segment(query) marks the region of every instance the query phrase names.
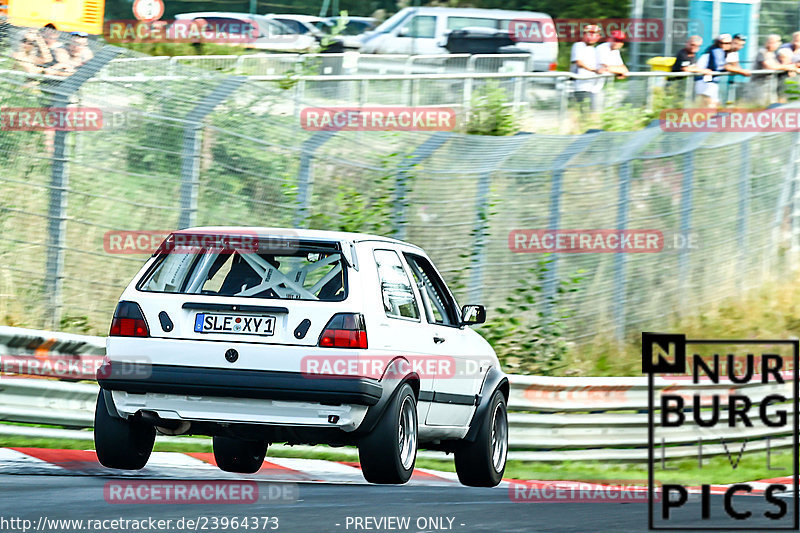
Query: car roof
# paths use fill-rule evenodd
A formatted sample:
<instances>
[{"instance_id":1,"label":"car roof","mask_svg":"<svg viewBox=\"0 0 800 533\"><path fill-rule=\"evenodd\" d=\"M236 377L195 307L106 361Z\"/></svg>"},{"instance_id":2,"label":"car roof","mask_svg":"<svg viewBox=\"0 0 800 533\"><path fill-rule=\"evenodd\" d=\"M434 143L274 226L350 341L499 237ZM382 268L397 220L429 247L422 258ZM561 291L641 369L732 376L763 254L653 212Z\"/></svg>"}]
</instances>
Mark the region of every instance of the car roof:
<instances>
[{"instance_id":1,"label":"car roof","mask_svg":"<svg viewBox=\"0 0 800 533\"><path fill-rule=\"evenodd\" d=\"M434 14L437 13L451 15L471 16L480 17L501 17L534 18L532 17L550 18L550 16L542 12L511 10L472 8L434 7L417 6L415 7L406 7L405 10L414 10L418 12L422 12Z\"/></svg>"},{"instance_id":2,"label":"car roof","mask_svg":"<svg viewBox=\"0 0 800 533\"><path fill-rule=\"evenodd\" d=\"M363 22L377 22L377 18L371 17L353 16L347 15L349 16L345 17L350 21ZM328 20L337 20L341 18L346 18L339 15L335 16L328 17Z\"/></svg>"},{"instance_id":3,"label":"car roof","mask_svg":"<svg viewBox=\"0 0 800 533\"><path fill-rule=\"evenodd\" d=\"M218 17L222 17L242 19L262 19L266 18L261 15L239 12L196 12L184 13L175 15L175 19L211 18Z\"/></svg>"},{"instance_id":4,"label":"car roof","mask_svg":"<svg viewBox=\"0 0 800 533\"><path fill-rule=\"evenodd\" d=\"M257 236L267 237L272 236L278 236L282 237L295 236L301 239L337 242L346 241L352 242L377 241L408 246L422 250L421 248L413 244L388 237L363 233L322 230L267 227L233 226L208 226L206 227L195 227L173 231L177 234L185 233L189 234L202 232L214 235L231 235L236 236L253 233Z\"/></svg>"},{"instance_id":5,"label":"car roof","mask_svg":"<svg viewBox=\"0 0 800 533\"><path fill-rule=\"evenodd\" d=\"M273 13L268 15L268 16L276 18L283 18L291 20L296 20L302 22L314 22L327 20L320 17L309 15L287 14L281 14Z\"/></svg>"}]
</instances>

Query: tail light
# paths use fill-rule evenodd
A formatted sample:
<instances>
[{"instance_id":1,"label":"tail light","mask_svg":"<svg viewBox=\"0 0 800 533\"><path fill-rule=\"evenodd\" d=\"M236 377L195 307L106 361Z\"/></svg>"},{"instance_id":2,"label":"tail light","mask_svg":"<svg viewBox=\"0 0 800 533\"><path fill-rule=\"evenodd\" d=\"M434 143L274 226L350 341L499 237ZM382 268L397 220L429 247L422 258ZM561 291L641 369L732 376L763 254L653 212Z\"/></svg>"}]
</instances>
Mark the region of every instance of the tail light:
<instances>
[{"instance_id":1,"label":"tail light","mask_svg":"<svg viewBox=\"0 0 800 533\"><path fill-rule=\"evenodd\" d=\"M555 62L553 62L549 64L548 70L551 71L556 71L557 69L557 63Z\"/></svg>"},{"instance_id":2,"label":"tail light","mask_svg":"<svg viewBox=\"0 0 800 533\"><path fill-rule=\"evenodd\" d=\"M363 315L359 313L337 313L330 320L324 329L320 337L318 345L322 347L351 348L367 348L367 337L365 323Z\"/></svg>"},{"instance_id":3,"label":"tail light","mask_svg":"<svg viewBox=\"0 0 800 533\"><path fill-rule=\"evenodd\" d=\"M112 321L109 336L136 337L150 337L150 332L141 309L136 302L122 301L117 305Z\"/></svg>"}]
</instances>

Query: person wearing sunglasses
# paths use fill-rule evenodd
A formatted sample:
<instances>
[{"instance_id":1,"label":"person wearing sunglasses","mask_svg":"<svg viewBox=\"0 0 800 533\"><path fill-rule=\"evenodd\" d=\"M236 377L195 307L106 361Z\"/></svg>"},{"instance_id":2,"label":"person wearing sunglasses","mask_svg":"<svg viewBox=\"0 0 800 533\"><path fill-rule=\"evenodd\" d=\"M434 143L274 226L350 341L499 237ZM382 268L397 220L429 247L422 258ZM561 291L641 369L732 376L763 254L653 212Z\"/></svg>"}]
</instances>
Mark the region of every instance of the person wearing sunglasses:
<instances>
[{"instance_id":1,"label":"person wearing sunglasses","mask_svg":"<svg viewBox=\"0 0 800 533\"><path fill-rule=\"evenodd\" d=\"M600 94L603 84L603 79L597 74L603 74L607 71L598 64L595 46L600 38L600 29L598 25L590 24L584 27L582 40L573 45L571 51L571 62L570 71L586 78L574 79L574 91L573 95L583 111L583 106L587 99L590 103L591 109L594 113L599 110Z\"/></svg>"}]
</instances>

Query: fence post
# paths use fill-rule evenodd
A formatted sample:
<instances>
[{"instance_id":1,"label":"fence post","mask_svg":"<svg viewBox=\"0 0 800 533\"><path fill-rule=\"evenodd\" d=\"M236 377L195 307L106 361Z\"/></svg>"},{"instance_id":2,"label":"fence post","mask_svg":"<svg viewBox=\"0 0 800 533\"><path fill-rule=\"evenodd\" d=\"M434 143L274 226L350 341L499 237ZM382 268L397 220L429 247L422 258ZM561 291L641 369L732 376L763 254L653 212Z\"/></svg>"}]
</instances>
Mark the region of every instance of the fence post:
<instances>
[{"instance_id":1,"label":"fence post","mask_svg":"<svg viewBox=\"0 0 800 533\"><path fill-rule=\"evenodd\" d=\"M694 92L693 90L694 86L694 76L684 76L685 83L684 92L684 106L688 108L692 105L693 96Z\"/></svg>"},{"instance_id":2,"label":"fence post","mask_svg":"<svg viewBox=\"0 0 800 533\"><path fill-rule=\"evenodd\" d=\"M295 228L305 227L310 213L313 186L313 178L312 163L315 151L320 147L336 133L335 131L323 131L314 132L302 145L298 173L298 186L297 207L293 222Z\"/></svg>"},{"instance_id":3,"label":"fence post","mask_svg":"<svg viewBox=\"0 0 800 533\"><path fill-rule=\"evenodd\" d=\"M47 248L44 286L45 296L48 300L46 322L51 329L60 329L63 300L62 296L64 257L66 246L66 230L69 183L68 155L67 151L68 131L54 131L54 137L48 210L47 237ZM39 87L42 91L51 95L50 108L62 108L68 106L71 99L89 79L97 75L103 67L118 55L121 50L111 47L104 47L95 56L72 75L59 83Z\"/></svg>"},{"instance_id":4,"label":"fence post","mask_svg":"<svg viewBox=\"0 0 800 533\"><path fill-rule=\"evenodd\" d=\"M464 119L466 122L469 118L471 106L473 83L473 78L468 75L463 78L464 87L463 85L463 111Z\"/></svg>"},{"instance_id":5,"label":"fence post","mask_svg":"<svg viewBox=\"0 0 800 533\"><path fill-rule=\"evenodd\" d=\"M197 210L202 136L201 134L204 120L215 108L232 94L247 79L244 77L227 77L186 115L183 136L181 171L180 202L178 229L189 228L195 224Z\"/></svg>"},{"instance_id":6,"label":"fence post","mask_svg":"<svg viewBox=\"0 0 800 533\"><path fill-rule=\"evenodd\" d=\"M509 143L513 143L509 150L502 151L499 158L489 154L487 159L493 159L491 167L481 169L478 180L477 195L475 206L475 222L473 230L473 241L470 262L470 279L467 291L470 302L477 303L482 302L483 273L486 257L486 235L489 227L490 207L490 190L492 173L501 168L504 161L528 142L530 134L519 134L509 139Z\"/></svg>"},{"instance_id":7,"label":"fence post","mask_svg":"<svg viewBox=\"0 0 800 533\"><path fill-rule=\"evenodd\" d=\"M563 132L566 122L568 107L568 93L572 82L570 78L556 78L556 83L559 99L559 109L558 114L559 126L559 130Z\"/></svg>"},{"instance_id":8,"label":"fence post","mask_svg":"<svg viewBox=\"0 0 800 533\"><path fill-rule=\"evenodd\" d=\"M514 79L514 95L513 106L512 108L515 114L518 114L523 100L523 85L522 85L525 80L526 79L518 77Z\"/></svg>"},{"instance_id":9,"label":"fence post","mask_svg":"<svg viewBox=\"0 0 800 533\"><path fill-rule=\"evenodd\" d=\"M548 229L552 231L558 230L561 222L561 211L562 179L567 165L572 158L584 150L594 139L597 133L587 133L576 137L578 138L566 147L555 159L551 168L552 175L550 196ZM545 299L544 313L548 315L552 312L552 303L555 299L558 286L558 254L553 254L551 263L546 272L543 284L543 291Z\"/></svg>"},{"instance_id":10,"label":"fence post","mask_svg":"<svg viewBox=\"0 0 800 533\"><path fill-rule=\"evenodd\" d=\"M784 211L788 206L790 210L790 239L789 268L794 270L800 245L800 169L797 164L798 152L800 145L800 133L794 131L791 135L791 144L789 152L789 162L787 166L786 177L776 209L772 240L773 240L772 249L778 250L781 243L781 230L786 216Z\"/></svg>"},{"instance_id":11,"label":"fence post","mask_svg":"<svg viewBox=\"0 0 800 533\"><path fill-rule=\"evenodd\" d=\"M367 79L363 79L359 82L358 99L359 97L358 103L359 107L364 107L367 100L368 88L368 83L369 83Z\"/></svg>"},{"instance_id":12,"label":"fence post","mask_svg":"<svg viewBox=\"0 0 800 533\"><path fill-rule=\"evenodd\" d=\"M394 235L397 239L404 240L406 236L407 219L406 215L407 195L407 183L411 173L411 169L426 159L449 139L453 132L441 131L433 134L415 149L413 153L402 161L399 165L395 181L393 219L393 227Z\"/></svg>"},{"instance_id":13,"label":"fence post","mask_svg":"<svg viewBox=\"0 0 800 533\"><path fill-rule=\"evenodd\" d=\"M654 97L653 93L654 87L654 78L651 76L646 76L646 93L645 110L649 112L652 110Z\"/></svg>"},{"instance_id":14,"label":"fence post","mask_svg":"<svg viewBox=\"0 0 800 533\"><path fill-rule=\"evenodd\" d=\"M619 250L614 256L614 282L613 309L615 336L618 342L623 342L626 326L626 310L625 306L626 280L626 254ZM619 185L617 219L617 231L622 232L628 228L629 211L631 170L631 159L619 164Z\"/></svg>"},{"instance_id":15,"label":"fence post","mask_svg":"<svg viewBox=\"0 0 800 533\"><path fill-rule=\"evenodd\" d=\"M305 99L305 79L299 79L295 85L294 98L294 115L295 119L299 121L300 113L300 107Z\"/></svg>"},{"instance_id":16,"label":"fence post","mask_svg":"<svg viewBox=\"0 0 800 533\"><path fill-rule=\"evenodd\" d=\"M684 155L683 168L683 176L681 188L680 215L680 233L685 239L690 230L693 201L694 155L694 150L688 152ZM688 246L684 246L680 249L678 263L679 293L684 295L687 294L686 285L688 281L690 264L690 250ZM684 301L685 305L690 302Z\"/></svg>"},{"instance_id":17,"label":"fence post","mask_svg":"<svg viewBox=\"0 0 800 533\"><path fill-rule=\"evenodd\" d=\"M482 288L483 268L485 261L485 249L486 233L488 226L489 210L490 206L489 195L492 171L488 170L481 173L479 178L476 205L476 216L471 255L470 282L468 290L468 302L480 302L482 298Z\"/></svg>"},{"instance_id":18,"label":"fence post","mask_svg":"<svg viewBox=\"0 0 800 533\"><path fill-rule=\"evenodd\" d=\"M750 144L749 140L745 140L741 146L741 164L739 180L739 195L738 210L737 233L737 241L739 253L738 260L738 265L739 275L736 277L739 290L743 288L742 283L746 269L746 262L748 255L747 247L748 241L747 235L748 225L748 220L750 209L750 189L749 184L751 167L750 156Z\"/></svg>"},{"instance_id":19,"label":"fence post","mask_svg":"<svg viewBox=\"0 0 800 533\"><path fill-rule=\"evenodd\" d=\"M55 329L60 328L62 301L62 293L64 252L66 241L67 202L69 182L66 147L68 131L55 131L51 173L50 192L48 215L48 240L46 270L46 286L45 291L50 304L49 320L48 327ZM66 107L69 103L69 97L59 96L53 99L52 107Z\"/></svg>"}]
</instances>

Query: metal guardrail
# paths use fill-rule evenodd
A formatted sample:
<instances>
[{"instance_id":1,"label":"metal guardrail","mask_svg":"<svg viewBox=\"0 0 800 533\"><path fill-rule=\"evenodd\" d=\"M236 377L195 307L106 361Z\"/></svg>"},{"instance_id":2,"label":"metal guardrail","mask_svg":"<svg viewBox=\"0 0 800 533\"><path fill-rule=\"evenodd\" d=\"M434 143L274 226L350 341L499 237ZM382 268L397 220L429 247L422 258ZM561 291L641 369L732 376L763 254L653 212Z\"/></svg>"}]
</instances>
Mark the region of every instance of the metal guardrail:
<instances>
[{"instance_id":1,"label":"metal guardrail","mask_svg":"<svg viewBox=\"0 0 800 533\"><path fill-rule=\"evenodd\" d=\"M538 461L595 460L644 461L648 459L648 400L647 379L643 377L545 377L512 375L509 411L511 459ZM53 438L88 438L87 433L74 430L92 428L97 384L21 378L5 375L0 378L0 420L8 422L56 425L65 429L35 428L0 424L0 435L19 435ZM102 338L5 327L0 327L0 358L11 353L22 355L49 347L69 346L72 355L95 354L105 346ZM771 429L739 427L714 430L703 436L703 454L708 456L728 453L720 441L720 436L727 442L747 437L749 450L792 446L791 415L784 429ZM655 385L659 388L669 387L682 393L745 390L756 406L765 395L776 393L774 387L757 384L733 385L729 383L693 385L684 381L656 378ZM698 436L692 429L679 428L660 428L666 446L664 454L670 458L696 456ZM784 396L791 398L792 384L787 382ZM772 413L782 406L773 404L768 412Z\"/></svg>"},{"instance_id":2,"label":"metal guardrail","mask_svg":"<svg viewBox=\"0 0 800 533\"><path fill-rule=\"evenodd\" d=\"M263 53L239 55L152 56L142 58L142 64L131 58L119 58L111 61L104 69L103 75L111 77L147 74L152 74L153 69L160 69L162 74L175 75L181 66L189 66L236 75L269 75L302 74L306 71L318 71L319 75L428 74L486 72L519 72L532 71L534 67L533 55L527 53L513 54L451 54L427 55L361 54L356 51L332 54Z\"/></svg>"}]
</instances>

